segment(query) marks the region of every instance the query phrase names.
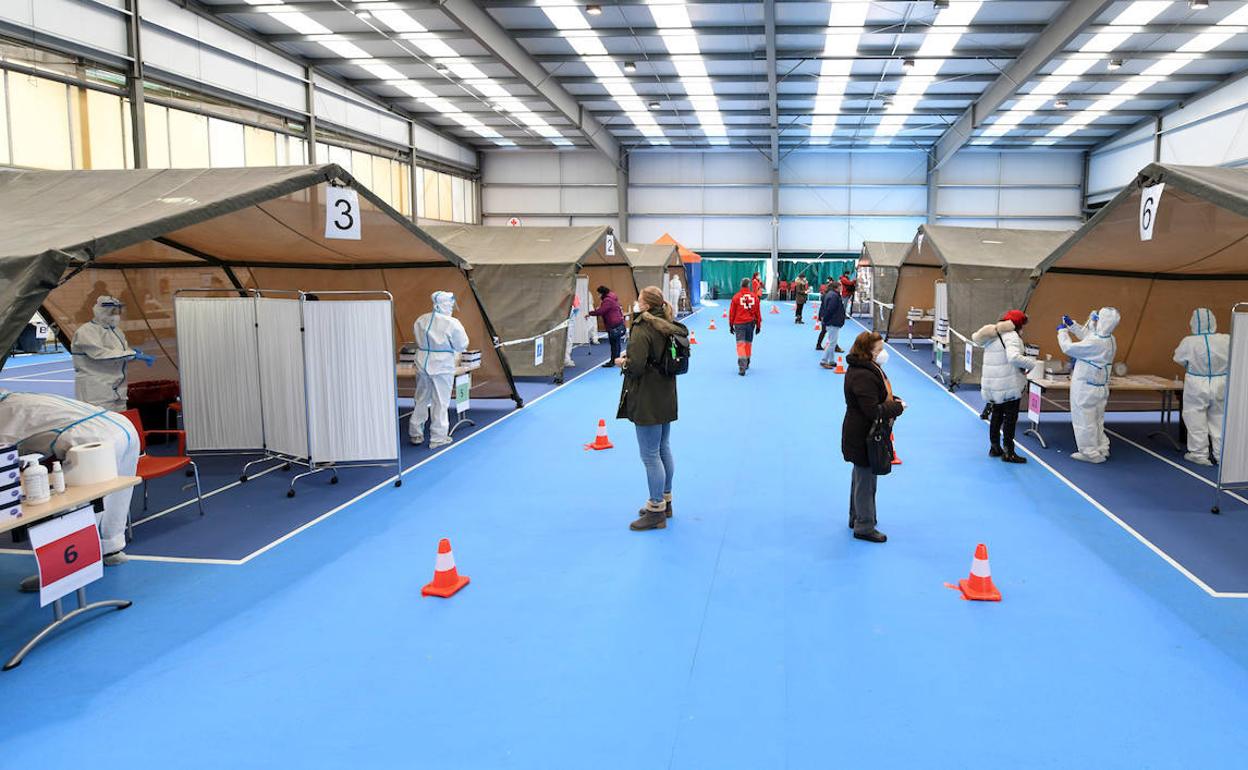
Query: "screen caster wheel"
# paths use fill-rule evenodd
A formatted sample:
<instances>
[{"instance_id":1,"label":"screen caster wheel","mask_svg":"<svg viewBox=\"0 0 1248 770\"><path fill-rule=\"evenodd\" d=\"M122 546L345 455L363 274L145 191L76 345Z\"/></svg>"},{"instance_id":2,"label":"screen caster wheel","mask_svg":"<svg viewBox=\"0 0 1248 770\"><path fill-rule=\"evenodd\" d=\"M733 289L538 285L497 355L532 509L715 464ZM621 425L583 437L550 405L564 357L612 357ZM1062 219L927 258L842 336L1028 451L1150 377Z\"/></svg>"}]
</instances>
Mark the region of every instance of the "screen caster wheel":
<instances>
[{"instance_id":1,"label":"screen caster wheel","mask_svg":"<svg viewBox=\"0 0 1248 770\"><path fill-rule=\"evenodd\" d=\"M397 481L396 479L394 486L397 487L401 487L402 485L402 479L398 479Z\"/></svg>"},{"instance_id":2,"label":"screen caster wheel","mask_svg":"<svg viewBox=\"0 0 1248 770\"><path fill-rule=\"evenodd\" d=\"M291 464L287 463L280 467L282 471L290 471L291 469Z\"/></svg>"},{"instance_id":3,"label":"screen caster wheel","mask_svg":"<svg viewBox=\"0 0 1248 770\"><path fill-rule=\"evenodd\" d=\"M330 481L329 483L332 484L338 484L339 482L339 477L335 476L333 476Z\"/></svg>"},{"instance_id":4,"label":"screen caster wheel","mask_svg":"<svg viewBox=\"0 0 1248 770\"><path fill-rule=\"evenodd\" d=\"M289 489L286 494L287 498L291 498L295 497L296 493L294 489Z\"/></svg>"},{"instance_id":5,"label":"screen caster wheel","mask_svg":"<svg viewBox=\"0 0 1248 770\"><path fill-rule=\"evenodd\" d=\"M1216 505L1211 508L1211 513L1214 514L1220 514L1220 507Z\"/></svg>"},{"instance_id":6,"label":"screen caster wheel","mask_svg":"<svg viewBox=\"0 0 1248 770\"><path fill-rule=\"evenodd\" d=\"M250 478L246 475L241 475L239 478L239 482L242 483L246 483L249 479Z\"/></svg>"}]
</instances>

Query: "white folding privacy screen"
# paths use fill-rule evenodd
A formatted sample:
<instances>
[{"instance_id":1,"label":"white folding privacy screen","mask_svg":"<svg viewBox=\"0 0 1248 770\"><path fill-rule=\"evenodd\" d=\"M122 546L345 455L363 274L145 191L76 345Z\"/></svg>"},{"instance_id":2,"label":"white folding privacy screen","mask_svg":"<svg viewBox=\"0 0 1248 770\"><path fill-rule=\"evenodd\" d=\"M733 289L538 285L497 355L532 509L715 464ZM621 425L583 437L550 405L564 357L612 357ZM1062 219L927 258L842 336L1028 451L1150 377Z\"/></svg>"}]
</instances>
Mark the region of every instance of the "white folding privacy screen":
<instances>
[{"instance_id":1,"label":"white folding privacy screen","mask_svg":"<svg viewBox=\"0 0 1248 770\"><path fill-rule=\"evenodd\" d=\"M1219 471L1219 487L1236 487L1248 484L1248 305L1240 304L1232 312L1230 367L1227 384L1224 441Z\"/></svg>"},{"instance_id":2,"label":"white folding privacy screen","mask_svg":"<svg viewBox=\"0 0 1248 770\"><path fill-rule=\"evenodd\" d=\"M320 301L260 296L221 298L178 294L175 300L183 415L189 450L260 450L317 464L398 459L392 302L388 300L332 300Z\"/></svg>"}]
</instances>

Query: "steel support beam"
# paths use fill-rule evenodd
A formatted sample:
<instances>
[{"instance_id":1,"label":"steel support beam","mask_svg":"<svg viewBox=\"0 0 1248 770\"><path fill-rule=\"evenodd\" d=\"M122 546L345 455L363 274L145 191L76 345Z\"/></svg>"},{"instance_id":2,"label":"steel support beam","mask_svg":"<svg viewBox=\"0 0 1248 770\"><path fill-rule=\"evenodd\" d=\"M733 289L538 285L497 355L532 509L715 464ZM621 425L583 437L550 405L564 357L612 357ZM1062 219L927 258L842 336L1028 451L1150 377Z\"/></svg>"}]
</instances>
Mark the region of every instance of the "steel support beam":
<instances>
[{"instance_id":1,"label":"steel support beam","mask_svg":"<svg viewBox=\"0 0 1248 770\"><path fill-rule=\"evenodd\" d=\"M318 131L315 104L315 91L314 72L312 67L306 66L304 70L304 76L306 80L305 93L306 128L306 160L309 165L316 164L316 153L315 149Z\"/></svg>"},{"instance_id":2,"label":"steel support beam","mask_svg":"<svg viewBox=\"0 0 1248 770\"><path fill-rule=\"evenodd\" d=\"M767 289L770 294L778 283L778 261L780 230L780 213L779 206L780 184L780 148L779 137L780 133L778 105L777 48L776 0L763 0L766 55L766 70L768 93L770 157L771 203L771 236L770 265L767 275Z\"/></svg>"},{"instance_id":3,"label":"steel support beam","mask_svg":"<svg viewBox=\"0 0 1248 770\"><path fill-rule=\"evenodd\" d=\"M129 105L132 134L132 151L135 169L144 169L148 167L146 140L145 107L145 95L143 85L143 66L140 0L126 0L125 9L127 13L127 52L130 58L126 74L126 88Z\"/></svg>"},{"instance_id":4,"label":"steel support beam","mask_svg":"<svg viewBox=\"0 0 1248 770\"><path fill-rule=\"evenodd\" d=\"M628 153L623 153L616 172L617 206L617 217L618 223L616 234L618 243L616 248L622 248L622 244L629 240L629 157Z\"/></svg>"},{"instance_id":5,"label":"steel support beam","mask_svg":"<svg viewBox=\"0 0 1248 770\"><path fill-rule=\"evenodd\" d=\"M1041 35L1035 39L983 94L980 98L963 113L936 143L933 154L933 168L937 170L968 142L974 130L1017 93L1019 88L1030 80L1056 55L1063 51L1073 38L1081 32L1109 6L1113 0L1070 0L1062 11Z\"/></svg>"},{"instance_id":6,"label":"steel support beam","mask_svg":"<svg viewBox=\"0 0 1248 770\"><path fill-rule=\"evenodd\" d=\"M500 61L576 126L587 139L617 167L620 163L620 152L618 142L593 116L585 112L577 100L560 85L552 80L549 73L513 37L473 0L443 0L441 10L462 29L469 30L476 41Z\"/></svg>"}]
</instances>

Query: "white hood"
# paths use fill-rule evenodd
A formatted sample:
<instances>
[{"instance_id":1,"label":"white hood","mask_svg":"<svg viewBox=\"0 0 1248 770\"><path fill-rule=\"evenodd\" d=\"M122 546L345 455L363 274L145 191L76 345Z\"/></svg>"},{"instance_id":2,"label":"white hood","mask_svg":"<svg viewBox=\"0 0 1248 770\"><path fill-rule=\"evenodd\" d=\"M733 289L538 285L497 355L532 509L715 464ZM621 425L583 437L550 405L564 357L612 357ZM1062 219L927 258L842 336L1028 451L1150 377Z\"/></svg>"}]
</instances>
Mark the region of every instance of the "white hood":
<instances>
[{"instance_id":1,"label":"white hood","mask_svg":"<svg viewBox=\"0 0 1248 770\"><path fill-rule=\"evenodd\" d=\"M116 326L120 319L120 314L123 303L112 296L102 295L97 299L93 308L93 318L94 322L111 329Z\"/></svg>"},{"instance_id":2,"label":"white hood","mask_svg":"<svg viewBox=\"0 0 1248 770\"><path fill-rule=\"evenodd\" d=\"M1120 313L1116 308L1110 307L1103 307L1098 312L1098 317L1094 327L1094 332L1100 336L1107 337L1111 335L1119 324L1120 320Z\"/></svg>"},{"instance_id":3,"label":"white hood","mask_svg":"<svg viewBox=\"0 0 1248 770\"><path fill-rule=\"evenodd\" d=\"M437 313L445 315L451 315L455 309L456 301L454 293L443 291L433 292L432 299L434 310Z\"/></svg>"},{"instance_id":4,"label":"white hood","mask_svg":"<svg viewBox=\"0 0 1248 770\"><path fill-rule=\"evenodd\" d=\"M1191 331L1193 335L1204 335L1217 333L1217 325L1216 318L1211 310L1207 308L1198 308L1193 311L1190 323Z\"/></svg>"}]
</instances>

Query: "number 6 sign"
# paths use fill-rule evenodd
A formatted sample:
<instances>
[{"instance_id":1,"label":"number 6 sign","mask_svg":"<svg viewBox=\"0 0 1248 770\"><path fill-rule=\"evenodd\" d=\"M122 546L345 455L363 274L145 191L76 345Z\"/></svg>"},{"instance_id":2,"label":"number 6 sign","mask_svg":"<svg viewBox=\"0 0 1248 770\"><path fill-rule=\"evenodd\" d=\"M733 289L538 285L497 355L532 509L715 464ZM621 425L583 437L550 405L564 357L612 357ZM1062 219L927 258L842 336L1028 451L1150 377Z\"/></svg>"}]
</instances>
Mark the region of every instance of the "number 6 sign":
<instances>
[{"instance_id":1,"label":"number 6 sign","mask_svg":"<svg viewBox=\"0 0 1248 770\"><path fill-rule=\"evenodd\" d=\"M100 540L93 511L87 507L30 528L29 537L38 563L40 582L40 605L44 606L102 577L103 569Z\"/></svg>"},{"instance_id":2,"label":"number 6 sign","mask_svg":"<svg viewBox=\"0 0 1248 770\"><path fill-rule=\"evenodd\" d=\"M1160 183L1153 186L1141 189L1141 200L1139 225L1140 241L1152 241L1154 227L1158 216L1161 198L1165 187L1164 183Z\"/></svg>"},{"instance_id":3,"label":"number 6 sign","mask_svg":"<svg viewBox=\"0 0 1248 770\"><path fill-rule=\"evenodd\" d=\"M329 186L327 190L326 201L326 220L325 239L361 240L361 232L358 193L355 189Z\"/></svg>"}]
</instances>

